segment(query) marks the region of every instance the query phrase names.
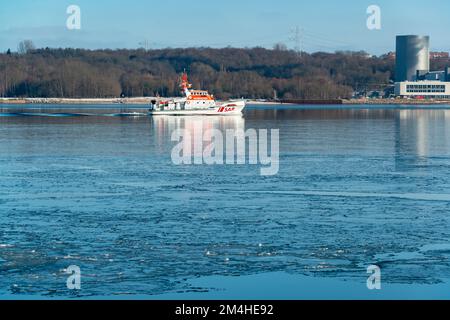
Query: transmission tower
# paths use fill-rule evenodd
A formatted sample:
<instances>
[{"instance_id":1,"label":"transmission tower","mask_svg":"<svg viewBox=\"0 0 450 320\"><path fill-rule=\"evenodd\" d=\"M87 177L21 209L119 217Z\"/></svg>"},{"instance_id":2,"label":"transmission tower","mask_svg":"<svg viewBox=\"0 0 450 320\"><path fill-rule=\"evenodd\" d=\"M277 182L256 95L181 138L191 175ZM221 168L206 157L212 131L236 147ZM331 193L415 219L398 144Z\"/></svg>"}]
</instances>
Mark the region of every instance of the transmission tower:
<instances>
[{"instance_id":1,"label":"transmission tower","mask_svg":"<svg viewBox=\"0 0 450 320\"><path fill-rule=\"evenodd\" d=\"M142 42L137 43L141 46L147 51L149 50L150 44L148 40L145 40Z\"/></svg>"},{"instance_id":2,"label":"transmission tower","mask_svg":"<svg viewBox=\"0 0 450 320\"><path fill-rule=\"evenodd\" d=\"M302 57L303 47L303 40L304 30L298 26L295 27L295 28L291 30L291 37L288 39L293 42L294 42L295 45L294 50L298 53L300 57Z\"/></svg>"}]
</instances>

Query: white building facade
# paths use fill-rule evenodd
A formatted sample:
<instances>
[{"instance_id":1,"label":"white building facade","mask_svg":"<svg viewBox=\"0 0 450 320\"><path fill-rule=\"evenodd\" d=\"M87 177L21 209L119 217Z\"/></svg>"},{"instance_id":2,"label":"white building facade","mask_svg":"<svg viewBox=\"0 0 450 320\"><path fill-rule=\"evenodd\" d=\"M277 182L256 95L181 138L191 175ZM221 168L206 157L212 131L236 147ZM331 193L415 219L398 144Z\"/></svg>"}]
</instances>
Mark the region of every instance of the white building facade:
<instances>
[{"instance_id":1,"label":"white building facade","mask_svg":"<svg viewBox=\"0 0 450 320\"><path fill-rule=\"evenodd\" d=\"M422 81L412 82L408 81L395 83L395 96L405 98L412 98L435 99L450 99L450 82L436 81L427 81Z\"/></svg>"}]
</instances>

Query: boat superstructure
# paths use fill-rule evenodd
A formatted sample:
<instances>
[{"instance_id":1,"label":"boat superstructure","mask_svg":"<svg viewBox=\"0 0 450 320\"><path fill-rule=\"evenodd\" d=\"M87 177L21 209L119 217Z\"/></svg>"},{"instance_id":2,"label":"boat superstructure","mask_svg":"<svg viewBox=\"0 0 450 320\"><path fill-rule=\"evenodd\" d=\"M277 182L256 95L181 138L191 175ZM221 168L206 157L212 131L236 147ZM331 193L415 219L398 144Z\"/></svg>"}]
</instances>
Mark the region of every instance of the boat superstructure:
<instances>
[{"instance_id":1,"label":"boat superstructure","mask_svg":"<svg viewBox=\"0 0 450 320\"><path fill-rule=\"evenodd\" d=\"M202 90L192 90L192 85L189 83L187 75L185 71L181 77L181 82L180 87L184 97L168 100L153 101L149 113L151 115L233 115L242 114L242 112L245 107L245 100L234 100L218 103L214 98L214 96L209 94L208 91Z\"/></svg>"}]
</instances>

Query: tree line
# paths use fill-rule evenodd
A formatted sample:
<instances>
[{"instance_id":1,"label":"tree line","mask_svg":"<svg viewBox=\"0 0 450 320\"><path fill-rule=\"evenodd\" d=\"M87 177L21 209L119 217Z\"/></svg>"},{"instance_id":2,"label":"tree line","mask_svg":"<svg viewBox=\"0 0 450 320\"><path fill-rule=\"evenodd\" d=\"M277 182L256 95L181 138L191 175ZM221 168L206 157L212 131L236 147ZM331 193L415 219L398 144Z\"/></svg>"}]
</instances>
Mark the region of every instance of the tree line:
<instances>
[{"instance_id":1,"label":"tree line","mask_svg":"<svg viewBox=\"0 0 450 320\"><path fill-rule=\"evenodd\" d=\"M44 49L36 49L31 44L27 44L17 53L8 52L0 54L0 97L37 97L84 98L134 97L151 96L179 96L178 80L181 72L187 71L194 88L207 89L217 97L222 99L235 98L270 99L275 97L283 99L325 99L348 98L356 91L389 84L394 78L394 61L386 57L369 56L363 52L348 52L301 54L278 45L274 49L254 48L196 48L145 50L146 49L126 50Z\"/></svg>"}]
</instances>

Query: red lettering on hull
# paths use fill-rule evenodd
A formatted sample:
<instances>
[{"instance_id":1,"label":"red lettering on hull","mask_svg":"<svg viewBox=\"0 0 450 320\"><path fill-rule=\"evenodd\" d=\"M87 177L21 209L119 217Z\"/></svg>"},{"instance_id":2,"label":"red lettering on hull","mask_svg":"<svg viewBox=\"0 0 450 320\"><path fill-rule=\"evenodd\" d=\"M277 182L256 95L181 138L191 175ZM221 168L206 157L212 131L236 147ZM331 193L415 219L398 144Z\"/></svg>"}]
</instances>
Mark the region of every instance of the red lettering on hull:
<instances>
[{"instance_id":1,"label":"red lettering on hull","mask_svg":"<svg viewBox=\"0 0 450 320\"><path fill-rule=\"evenodd\" d=\"M230 112L235 111L235 107L220 107L218 110L219 113Z\"/></svg>"}]
</instances>

